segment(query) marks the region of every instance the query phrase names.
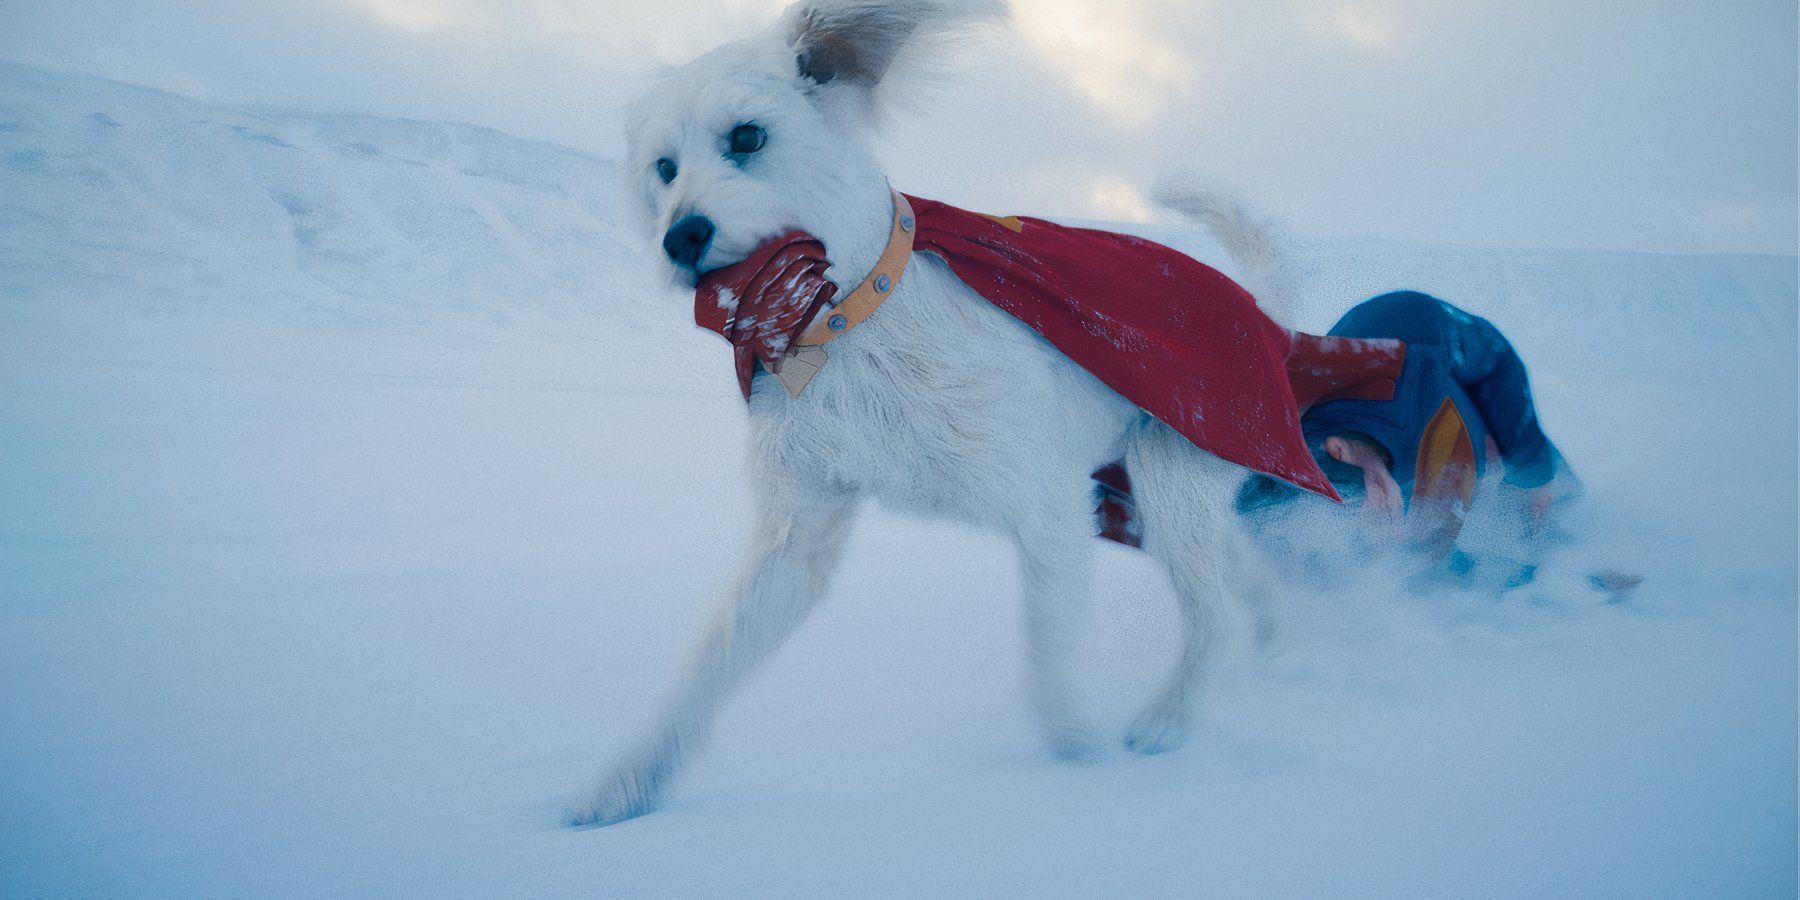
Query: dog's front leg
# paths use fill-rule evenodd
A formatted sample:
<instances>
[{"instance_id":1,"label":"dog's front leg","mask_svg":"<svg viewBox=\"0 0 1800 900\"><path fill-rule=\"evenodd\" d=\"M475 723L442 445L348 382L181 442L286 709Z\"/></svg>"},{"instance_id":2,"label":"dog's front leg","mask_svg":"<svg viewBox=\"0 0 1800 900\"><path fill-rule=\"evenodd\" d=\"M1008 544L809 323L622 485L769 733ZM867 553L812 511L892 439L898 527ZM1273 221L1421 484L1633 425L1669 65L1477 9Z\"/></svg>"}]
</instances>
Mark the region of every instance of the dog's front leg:
<instances>
[{"instance_id":1,"label":"dog's front leg","mask_svg":"<svg viewBox=\"0 0 1800 900\"><path fill-rule=\"evenodd\" d=\"M1097 757L1101 745L1081 711L1073 688L1071 670L1081 623L1087 617L1086 600L1090 536L1085 527L1083 500L1073 505L1073 514L1053 515L1018 528L1015 536L1022 568L1032 700L1042 734L1050 750L1064 761L1085 762Z\"/></svg>"},{"instance_id":2,"label":"dog's front leg","mask_svg":"<svg viewBox=\"0 0 1800 900\"><path fill-rule=\"evenodd\" d=\"M812 498L798 502L767 496L758 499L761 509L742 574L727 595L713 623L697 649L682 688L653 736L604 779L596 792L568 811L567 823L576 827L606 825L646 813L655 807L682 763L699 749L709 735L716 708L736 684L789 636L819 599L838 556L853 505L848 498Z\"/></svg>"}]
</instances>

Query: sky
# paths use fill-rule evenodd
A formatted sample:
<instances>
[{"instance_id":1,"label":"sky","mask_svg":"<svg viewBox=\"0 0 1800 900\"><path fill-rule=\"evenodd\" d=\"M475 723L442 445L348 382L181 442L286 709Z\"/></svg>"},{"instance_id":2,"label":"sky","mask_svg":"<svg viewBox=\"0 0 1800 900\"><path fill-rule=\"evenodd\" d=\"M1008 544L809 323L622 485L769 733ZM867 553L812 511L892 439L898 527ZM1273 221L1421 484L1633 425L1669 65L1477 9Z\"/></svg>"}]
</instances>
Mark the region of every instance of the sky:
<instances>
[{"instance_id":1,"label":"sky","mask_svg":"<svg viewBox=\"0 0 1800 900\"><path fill-rule=\"evenodd\" d=\"M1145 221L1165 217L1144 199L1159 173L1174 169L1222 185L1298 233L1479 246L1668 252L1795 253L1797 236L1797 5L1777 0L1596 0L1582 4L1555 0L1013 0L1014 22L964 46L953 73L884 125L881 150L895 186L986 210ZM219 103L466 121L615 157L623 146L618 110L659 69L773 22L780 0L0 0L0 58L148 85Z\"/></svg>"}]
</instances>

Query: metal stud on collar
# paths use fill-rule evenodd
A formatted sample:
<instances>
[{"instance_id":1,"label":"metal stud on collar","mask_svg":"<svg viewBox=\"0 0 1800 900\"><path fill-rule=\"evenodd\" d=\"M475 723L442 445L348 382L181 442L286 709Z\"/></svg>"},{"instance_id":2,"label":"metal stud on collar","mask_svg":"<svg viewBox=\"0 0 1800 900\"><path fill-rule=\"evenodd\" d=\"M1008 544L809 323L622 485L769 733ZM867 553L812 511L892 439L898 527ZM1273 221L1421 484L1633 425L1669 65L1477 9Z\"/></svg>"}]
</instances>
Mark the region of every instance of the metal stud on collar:
<instances>
[{"instance_id":1,"label":"metal stud on collar","mask_svg":"<svg viewBox=\"0 0 1800 900\"><path fill-rule=\"evenodd\" d=\"M848 331L863 321L897 289L913 247L913 233L919 227L910 205L904 195L893 192L894 211L888 242L870 275L857 287L847 295L831 298L828 302L833 309L826 310L822 317L800 335L797 344L800 348L817 348Z\"/></svg>"}]
</instances>

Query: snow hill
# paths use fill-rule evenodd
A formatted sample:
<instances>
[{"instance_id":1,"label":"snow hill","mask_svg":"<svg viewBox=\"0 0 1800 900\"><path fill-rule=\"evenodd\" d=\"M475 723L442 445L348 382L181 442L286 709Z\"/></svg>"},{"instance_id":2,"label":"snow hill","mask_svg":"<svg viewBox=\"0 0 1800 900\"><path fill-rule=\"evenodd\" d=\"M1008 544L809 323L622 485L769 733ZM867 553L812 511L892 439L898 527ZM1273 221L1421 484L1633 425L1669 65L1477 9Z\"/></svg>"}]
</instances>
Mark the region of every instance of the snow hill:
<instances>
[{"instance_id":1,"label":"snow hill","mask_svg":"<svg viewBox=\"0 0 1800 900\"><path fill-rule=\"evenodd\" d=\"M1441 248L1296 237L1306 326L1321 328L1355 300L1396 287L1430 290L1498 321L1531 363L1546 423L1592 489L1581 538L1520 592L1413 594L1379 571L1330 592L1295 586L1280 600L1276 643L1219 674L1196 739L1179 753L1066 769L1043 758L1026 717L1012 559L997 538L869 510L824 608L725 713L717 741L661 813L579 834L555 827L560 806L645 726L730 570L748 515L739 476L745 425L722 342L692 328L683 297L657 281L621 208L614 163L474 126L219 108L155 91L0 62L0 893L7 896L1018 895L1792 896L1796 883L1796 260ZM1167 587L1130 551L1102 546L1085 683L1096 719L1121 733L1172 652ZM1622 603L1603 604L1581 575L1604 564L1642 572L1647 582ZM1151 230L1182 247L1203 243L1182 230Z\"/></svg>"},{"instance_id":2,"label":"snow hill","mask_svg":"<svg viewBox=\"0 0 1800 900\"><path fill-rule=\"evenodd\" d=\"M543 309L566 309L594 296L607 270L618 267L613 164L474 126L340 116L304 116L211 109L169 94L5 64L8 205L5 288L12 294L58 288L91 293L130 277L135 296L157 291L180 296L183 307L202 301L225 306L298 307L360 320L490 310L526 302Z\"/></svg>"}]
</instances>

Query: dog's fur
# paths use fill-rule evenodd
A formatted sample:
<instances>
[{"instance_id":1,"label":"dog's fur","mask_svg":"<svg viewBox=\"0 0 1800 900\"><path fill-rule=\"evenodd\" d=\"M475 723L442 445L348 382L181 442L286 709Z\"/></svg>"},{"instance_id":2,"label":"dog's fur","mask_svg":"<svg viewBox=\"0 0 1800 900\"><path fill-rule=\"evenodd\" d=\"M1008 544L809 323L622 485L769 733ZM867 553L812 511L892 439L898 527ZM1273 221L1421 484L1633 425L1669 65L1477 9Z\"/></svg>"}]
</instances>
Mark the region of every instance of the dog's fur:
<instances>
[{"instance_id":1,"label":"dog's fur","mask_svg":"<svg viewBox=\"0 0 1800 900\"><path fill-rule=\"evenodd\" d=\"M771 378L757 378L751 399L751 472L758 507L747 557L672 706L655 731L569 814L571 825L607 824L648 812L708 734L715 710L733 686L793 632L821 596L859 498L989 527L1014 538L1023 572L1033 701L1045 741L1058 757L1081 760L1097 754L1099 742L1070 697L1071 614L1083 601L1095 523L1092 471L1121 457L1126 461L1144 525L1144 549L1168 568L1182 612L1182 650L1166 685L1131 725L1125 744L1143 754L1171 750L1183 741L1207 659L1249 632L1244 604L1257 582L1229 510L1244 471L1199 449L1094 379L1017 321L966 287L934 256L919 253L880 312L827 346L831 361L796 399ZM689 213L708 216L718 230L696 271L735 263L768 237L797 227L817 236L828 249L841 295L856 287L880 255L891 227L889 190L863 139L890 66L972 21L1004 15L996 0L807 0L787 13L782 33L731 43L673 71L634 107L629 168L656 235ZM1233 207L1190 194L1184 209L1252 258L1267 248ZM748 121L767 129L767 146L748 159L727 158L724 135ZM658 178L655 161L666 156L680 167L672 184Z\"/></svg>"}]
</instances>

